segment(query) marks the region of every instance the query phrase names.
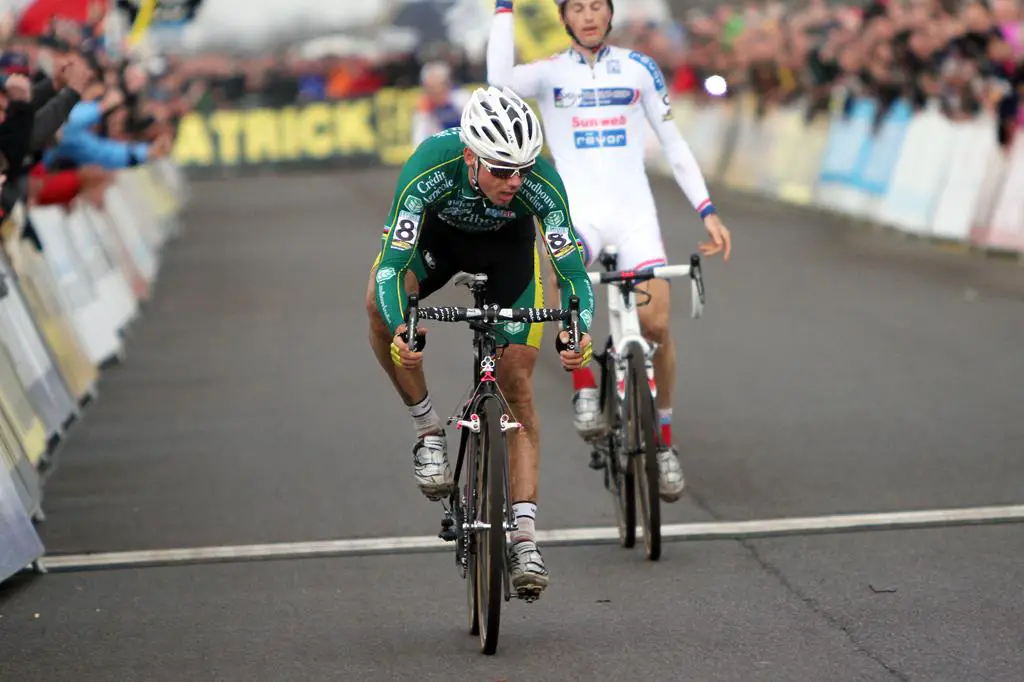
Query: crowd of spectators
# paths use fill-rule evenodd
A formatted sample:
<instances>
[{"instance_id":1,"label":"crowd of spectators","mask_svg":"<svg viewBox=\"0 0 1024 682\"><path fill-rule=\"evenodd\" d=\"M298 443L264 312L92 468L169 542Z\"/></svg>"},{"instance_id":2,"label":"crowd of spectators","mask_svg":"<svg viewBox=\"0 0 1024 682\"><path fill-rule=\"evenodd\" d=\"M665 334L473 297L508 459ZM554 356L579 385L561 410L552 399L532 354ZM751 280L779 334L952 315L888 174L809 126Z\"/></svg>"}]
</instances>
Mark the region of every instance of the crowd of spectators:
<instances>
[{"instance_id":1,"label":"crowd of spectators","mask_svg":"<svg viewBox=\"0 0 1024 682\"><path fill-rule=\"evenodd\" d=\"M98 203L115 170L170 153L177 122L191 109L207 112L220 108L278 107L371 94L382 87L416 87L425 75L445 73L455 87L485 80L485 64L470 60L457 46L438 42L372 59L355 55L304 56L300 48L251 55L201 54L166 58L141 64L111 58L104 50L95 24L54 20L48 30L30 37L17 34L11 22L0 22L0 165L5 171L0 211L8 212L19 198L31 203L65 203L79 194ZM777 105L803 105L809 118L827 110L835 95L875 97L881 113L899 97L919 108L930 104L957 121L988 111L998 117L1000 140L1007 145L1022 118L1019 103L1024 90L1024 46L1020 0L868 0L858 5L811 0L791 3L767 2L712 6L706 11L688 8L667 23L626 16L616 19L613 42L651 54L661 64L673 93L709 97L702 84L711 75L721 75L729 85L726 97L752 92L761 111Z\"/></svg>"},{"instance_id":2,"label":"crowd of spectators","mask_svg":"<svg viewBox=\"0 0 1024 682\"><path fill-rule=\"evenodd\" d=\"M9 15L0 24L0 220L6 218L19 202L26 206L45 205L68 205L80 198L102 209L105 190L113 182L115 171L169 155L173 149L174 120L184 114L183 101L161 101L150 96L155 75L141 64L111 57L103 48L94 23L54 20L43 30L29 35L19 34ZM30 221L22 236L35 240Z\"/></svg>"},{"instance_id":3,"label":"crowd of spectators","mask_svg":"<svg viewBox=\"0 0 1024 682\"><path fill-rule=\"evenodd\" d=\"M251 55L232 55L220 53L207 53L172 59L172 73L162 84L172 90L192 91L195 96L192 100L200 111L259 106L278 108L291 105L369 95L384 87L420 87L423 67L428 63L442 61L449 65L455 83L480 82L485 76L483 64L472 64L462 51L450 44L435 44L418 50L398 53L375 59L359 56L326 55L313 58L302 57L300 48Z\"/></svg>"},{"instance_id":4,"label":"crowd of spectators","mask_svg":"<svg viewBox=\"0 0 1024 682\"><path fill-rule=\"evenodd\" d=\"M712 73L726 77L731 93L754 92L761 111L775 104L805 103L808 118L826 110L837 91L847 97L868 96L879 102L880 117L900 97L918 109L932 105L953 120L966 120L986 111L998 119L1000 143L1008 144L1020 120L1019 104L1024 87L1021 12L1020 0L870 0L866 5L827 4L822 0L812 0L808 5L751 4L739 9L723 7L712 13L687 16L688 48L666 55L676 92L691 92L703 97L703 82Z\"/></svg>"},{"instance_id":5,"label":"crowd of spectators","mask_svg":"<svg viewBox=\"0 0 1024 682\"><path fill-rule=\"evenodd\" d=\"M879 117L899 97L921 108L931 103L952 119L963 120L988 110L998 118L1000 141L1007 144L1021 117L1019 103L1024 86L1021 0L865 0L864 4L831 3L821 0L713 5L709 10L689 9L669 22L617 18L613 42L651 54L661 64L674 93L707 97L703 85L707 76L722 75L728 84L727 97L753 92L761 112L774 105L798 104L806 107L808 119L827 110L837 91L851 97L870 96L880 102ZM419 86L423 64L440 61L448 63L455 86L484 80L484 64L470 62L456 46L435 45L412 52L389 55L376 61L347 55L303 60L296 52L250 57L203 55L179 62L180 77L197 85L200 108L238 107L253 103L267 107L363 95L384 87Z\"/></svg>"}]
</instances>

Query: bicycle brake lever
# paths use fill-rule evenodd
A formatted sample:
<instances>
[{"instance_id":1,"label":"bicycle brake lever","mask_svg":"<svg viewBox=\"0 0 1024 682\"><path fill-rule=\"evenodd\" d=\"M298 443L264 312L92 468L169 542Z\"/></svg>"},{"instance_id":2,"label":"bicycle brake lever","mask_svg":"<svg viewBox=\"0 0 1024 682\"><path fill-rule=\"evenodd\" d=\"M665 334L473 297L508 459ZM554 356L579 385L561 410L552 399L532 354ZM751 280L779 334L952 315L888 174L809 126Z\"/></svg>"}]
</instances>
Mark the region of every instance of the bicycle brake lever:
<instances>
[{"instance_id":1,"label":"bicycle brake lever","mask_svg":"<svg viewBox=\"0 0 1024 682\"><path fill-rule=\"evenodd\" d=\"M562 344L560 336L560 331L556 336L556 346L560 353L562 349L580 352L579 310L580 301L578 297L574 295L569 298L569 328L566 330L569 334L569 340L567 344ZM573 370L566 368L562 368L567 372L572 372Z\"/></svg>"},{"instance_id":2,"label":"bicycle brake lever","mask_svg":"<svg viewBox=\"0 0 1024 682\"><path fill-rule=\"evenodd\" d=\"M571 348L579 352L580 341L579 320L580 299L574 295L569 299L570 321L570 340Z\"/></svg>"},{"instance_id":3,"label":"bicycle brake lever","mask_svg":"<svg viewBox=\"0 0 1024 682\"><path fill-rule=\"evenodd\" d=\"M420 352L424 349L426 340L426 334L417 330L415 346L410 346L410 350L414 352ZM401 331L399 336L407 345L409 344L408 329Z\"/></svg>"},{"instance_id":4,"label":"bicycle brake lever","mask_svg":"<svg viewBox=\"0 0 1024 682\"><path fill-rule=\"evenodd\" d=\"M406 330L401 333L400 337L409 347L412 352L421 352L425 346L425 334L418 331L418 324L419 320L418 309L418 295L414 293L408 295L408 304L405 318L406 326ZM409 329L415 330L415 342L410 344Z\"/></svg>"},{"instance_id":5,"label":"bicycle brake lever","mask_svg":"<svg viewBox=\"0 0 1024 682\"><path fill-rule=\"evenodd\" d=\"M700 301L702 305L706 303L705 296L705 291L702 273L701 259L699 255L695 253L691 255L690 261L691 275L696 284Z\"/></svg>"}]
</instances>

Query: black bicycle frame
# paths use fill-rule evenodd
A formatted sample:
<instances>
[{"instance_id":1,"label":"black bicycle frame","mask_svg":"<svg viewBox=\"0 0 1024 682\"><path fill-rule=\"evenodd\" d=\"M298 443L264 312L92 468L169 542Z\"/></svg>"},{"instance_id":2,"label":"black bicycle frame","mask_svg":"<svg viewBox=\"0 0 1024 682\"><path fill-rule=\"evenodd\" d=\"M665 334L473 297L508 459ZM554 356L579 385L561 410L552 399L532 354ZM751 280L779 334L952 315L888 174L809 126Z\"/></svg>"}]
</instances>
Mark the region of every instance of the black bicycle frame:
<instances>
[{"instance_id":1,"label":"black bicycle frame","mask_svg":"<svg viewBox=\"0 0 1024 682\"><path fill-rule=\"evenodd\" d=\"M497 381L497 342L493 328L485 322L469 322L470 326L473 330L474 362L472 383L476 388L464 405L458 418L468 421L471 416L478 413L478 407L485 398L492 397L497 399L502 408L502 412L510 417L508 404L499 391ZM460 486L460 476L466 452L467 441L470 436L470 429L463 431L454 473L454 489L450 502L454 505ZM509 483L509 464L507 456L503 463L506 501L504 522L509 528L514 528L515 519L512 513ZM481 309L485 303L485 288L480 282L473 282L470 287L474 297L474 306ZM471 485L471 495L467 502L469 507L476 510L476 495Z\"/></svg>"},{"instance_id":2,"label":"black bicycle frame","mask_svg":"<svg viewBox=\"0 0 1024 682\"><path fill-rule=\"evenodd\" d=\"M570 296L568 311L557 309L515 308L512 313L501 317L498 305L486 306L484 302L486 283L474 278L467 284L474 295L474 317L468 317L465 308L448 307L430 308L428 319L450 322L467 321L473 331L473 388L455 414L447 421L450 426L454 421L461 433L458 458L454 470L454 489L449 498L450 509L446 510L439 537L447 541L457 540L462 534L462 527L452 531L453 515L457 507L460 494L460 477L465 460L469 431L479 432L479 422L473 420L484 400L493 398L498 401L501 411L499 427L503 433L510 428L522 428L521 424L513 420L510 407L498 387L497 370L499 345L494 327L501 319L533 324L568 319L572 347L577 347L579 342L579 298ZM503 529L514 530L516 526L511 504L509 463L507 455L502 463L505 485L505 503ZM406 330L401 335L404 341L409 339L408 330L417 330L420 312L418 296L411 293L406 314ZM416 332L410 345L413 349L422 348L425 338ZM476 509L476 493L472 490L466 502L469 508ZM508 598L508 576L506 571L506 598Z\"/></svg>"}]
</instances>

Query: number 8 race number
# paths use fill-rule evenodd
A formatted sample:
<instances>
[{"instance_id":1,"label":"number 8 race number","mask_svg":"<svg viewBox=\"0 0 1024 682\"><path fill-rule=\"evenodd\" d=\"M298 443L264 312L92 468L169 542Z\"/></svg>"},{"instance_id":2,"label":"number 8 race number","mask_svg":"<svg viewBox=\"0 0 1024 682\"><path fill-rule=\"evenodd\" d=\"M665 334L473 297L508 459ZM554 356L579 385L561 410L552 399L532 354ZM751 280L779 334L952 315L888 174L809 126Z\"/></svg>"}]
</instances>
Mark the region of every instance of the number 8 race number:
<instances>
[{"instance_id":1,"label":"number 8 race number","mask_svg":"<svg viewBox=\"0 0 1024 682\"><path fill-rule=\"evenodd\" d=\"M568 244L568 240L566 234L561 232L552 232L547 235L548 243L553 251L558 251Z\"/></svg>"},{"instance_id":2,"label":"number 8 race number","mask_svg":"<svg viewBox=\"0 0 1024 682\"><path fill-rule=\"evenodd\" d=\"M416 229L417 225L414 221L407 219L403 219L398 222L398 227L396 231L396 237L399 241L412 243L416 235Z\"/></svg>"}]
</instances>

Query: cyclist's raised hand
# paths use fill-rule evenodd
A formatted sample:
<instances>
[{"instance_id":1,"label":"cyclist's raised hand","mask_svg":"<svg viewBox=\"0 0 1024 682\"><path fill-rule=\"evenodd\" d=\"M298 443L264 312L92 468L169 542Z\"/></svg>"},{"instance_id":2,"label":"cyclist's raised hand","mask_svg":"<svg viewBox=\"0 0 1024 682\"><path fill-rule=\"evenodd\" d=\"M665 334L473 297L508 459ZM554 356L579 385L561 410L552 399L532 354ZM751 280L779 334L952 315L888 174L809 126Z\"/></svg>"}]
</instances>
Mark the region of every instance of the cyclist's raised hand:
<instances>
[{"instance_id":1,"label":"cyclist's raised hand","mask_svg":"<svg viewBox=\"0 0 1024 682\"><path fill-rule=\"evenodd\" d=\"M394 364L407 369L414 369L422 366L423 351L414 352L410 349L407 343L403 340L402 335L406 328L406 324L401 324L397 329L396 335L393 337L391 345L391 357ZM420 326L417 330L417 336L422 338L425 337L426 329ZM422 341L419 346L422 348Z\"/></svg>"},{"instance_id":2,"label":"cyclist's raised hand","mask_svg":"<svg viewBox=\"0 0 1024 682\"><path fill-rule=\"evenodd\" d=\"M561 350L559 353L563 368L569 371L585 367L590 361L592 357L592 346L590 334L584 333L580 337L580 344L583 350L582 355L579 351ZM559 338L563 344L569 344L569 332L563 329L559 334Z\"/></svg>"}]
</instances>

